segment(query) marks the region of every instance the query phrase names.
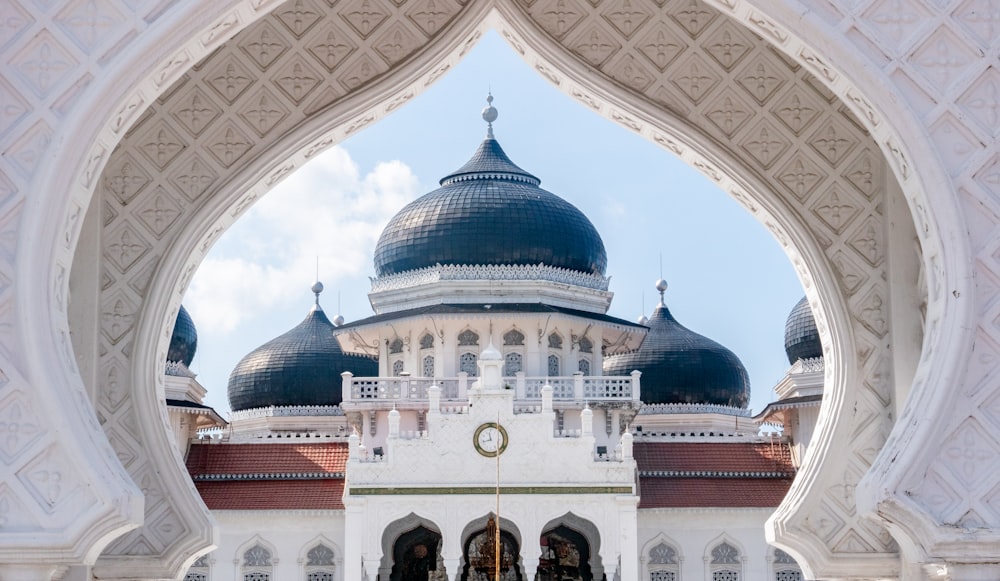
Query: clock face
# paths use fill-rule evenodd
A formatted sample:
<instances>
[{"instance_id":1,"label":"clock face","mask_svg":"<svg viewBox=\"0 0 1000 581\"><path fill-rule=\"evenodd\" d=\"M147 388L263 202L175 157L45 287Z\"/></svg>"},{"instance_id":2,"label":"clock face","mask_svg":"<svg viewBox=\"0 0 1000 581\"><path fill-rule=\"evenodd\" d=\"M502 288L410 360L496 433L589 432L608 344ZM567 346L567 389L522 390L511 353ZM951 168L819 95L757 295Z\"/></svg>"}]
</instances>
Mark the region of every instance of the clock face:
<instances>
[{"instance_id":1,"label":"clock face","mask_svg":"<svg viewBox=\"0 0 1000 581\"><path fill-rule=\"evenodd\" d=\"M495 457L503 453L507 446L508 442L508 438L507 433L504 427L495 422L488 422L479 426L476 430L473 437L473 441L476 451L485 457Z\"/></svg>"}]
</instances>

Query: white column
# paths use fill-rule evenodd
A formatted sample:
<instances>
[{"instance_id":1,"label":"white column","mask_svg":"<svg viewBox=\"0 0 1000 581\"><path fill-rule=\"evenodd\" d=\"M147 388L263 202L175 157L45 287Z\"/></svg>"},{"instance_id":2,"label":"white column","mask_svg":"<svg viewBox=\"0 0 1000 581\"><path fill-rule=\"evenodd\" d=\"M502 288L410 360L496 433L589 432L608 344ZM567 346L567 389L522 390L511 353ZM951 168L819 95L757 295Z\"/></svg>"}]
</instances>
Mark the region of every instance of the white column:
<instances>
[{"instance_id":1,"label":"white column","mask_svg":"<svg viewBox=\"0 0 1000 581\"><path fill-rule=\"evenodd\" d=\"M622 580L639 579L639 556L637 514L638 496L622 496L617 498L621 544L620 549L620 576ZM610 563L605 561L606 570Z\"/></svg>"},{"instance_id":2,"label":"white column","mask_svg":"<svg viewBox=\"0 0 1000 581\"><path fill-rule=\"evenodd\" d=\"M365 538L365 525L364 502L360 500L349 500L345 497L345 531L343 549L344 547L344 577L344 581L363 581L363 538Z\"/></svg>"}]
</instances>

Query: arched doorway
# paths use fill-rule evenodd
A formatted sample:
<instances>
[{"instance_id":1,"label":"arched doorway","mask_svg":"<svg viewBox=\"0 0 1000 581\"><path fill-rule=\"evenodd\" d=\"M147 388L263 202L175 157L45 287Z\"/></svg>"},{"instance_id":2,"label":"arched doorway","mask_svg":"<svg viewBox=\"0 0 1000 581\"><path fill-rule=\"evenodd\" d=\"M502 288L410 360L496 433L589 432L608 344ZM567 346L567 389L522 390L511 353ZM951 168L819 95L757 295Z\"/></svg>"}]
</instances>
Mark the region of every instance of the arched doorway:
<instances>
[{"instance_id":1,"label":"arched doorway","mask_svg":"<svg viewBox=\"0 0 1000 581\"><path fill-rule=\"evenodd\" d=\"M441 534L421 525L400 535L393 544L392 551L392 566L390 576L390 581L424 581L448 578L443 566L440 562Z\"/></svg>"},{"instance_id":2,"label":"arched doorway","mask_svg":"<svg viewBox=\"0 0 1000 581\"><path fill-rule=\"evenodd\" d=\"M594 581L591 565L591 547L586 537L580 532L561 524L559 526L546 530L540 537L541 554L536 581Z\"/></svg>"},{"instance_id":3,"label":"arched doorway","mask_svg":"<svg viewBox=\"0 0 1000 581\"><path fill-rule=\"evenodd\" d=\"M463 562L462 581L522 581L522 575L520 565L520 546L516 537L513 533L498 526L494 515L490 513L484 526L468 535L463 544ZM496 547L497 534L499 538L499 550L500 576L499 580L495 579L495 567L497 562Z\"/></svg>"}]
</instances>

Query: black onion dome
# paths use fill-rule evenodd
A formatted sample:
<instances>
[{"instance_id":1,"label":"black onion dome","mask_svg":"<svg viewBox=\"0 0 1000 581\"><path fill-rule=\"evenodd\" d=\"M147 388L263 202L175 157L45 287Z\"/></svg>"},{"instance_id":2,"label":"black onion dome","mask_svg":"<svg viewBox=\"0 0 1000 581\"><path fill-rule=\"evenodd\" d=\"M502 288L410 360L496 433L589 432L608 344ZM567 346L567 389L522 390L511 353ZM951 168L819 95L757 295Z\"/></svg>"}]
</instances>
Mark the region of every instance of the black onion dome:
<instances>
[{"instance_id":1,"label":"black onion dome","mask_svg":"<svg viewBox=\"0 0 1000 581\"><path fill-rule=\"evenodd\" d=\"M816 323L806 297L803 297L794 307L787 318L785 326L785 352L791 365L800 359L823 357L822 347Z\"/></svg>"},{"instance_id":2,"label":"black onion dome","mask_svg":"<svg viewBox=\"0 0 1000 581\"><path fill-rule=\"evenodd\" d=\"M378 374L378 364L374 358L344 353L333 334L335 328L317 304L298 326L252 351L241 360L229 376L228 397L232 411L272 406L339 405L342 399L342 372L349 371L359 376L374 376Z\"/></svg>"},{"instance_id":3,"label":"black onion dome","mask_svg":"<svg viewBox=\"0 0 1000 581\"><path fill-rule=\"evenodd\" d=\"M647 404L714 404L745 408L748 404L750 389L748 374L742 363L735 354L718 343L686 328L675 320L666 306L661 303L654 311L647 324L650 329L639 350L605 358L603 367L605 375L627 375L634 370L640 371L641 400Z\"/></svg>"},{"instance_id":4,"label":"black onion dome","mask_svg":"<svg viewBox=\"0 0 1000 581\"><path fill-rule=\"evenodd\" d=\"M440 181L441 187L408 204L389 223L383 231L376 246L374 260L377 277L438 265L544 265L603 276L608 262L605 247L595 227L581 211L567 201L539 187L540 180L512 163L490 132L469 162Z\"/></svg>"},{"instance_id":5,"label":"black onion dome","mask_svg":"<svg viewBox=\"0 0 1000 581\"><path fill-rule=\"evenodd\" d=\"M197 349L197 331L193 321L185 307L181 305L176 318L167 355L167 361L172 363L181 362L186 368L191 365Z\"/></svg>"}]
</instances>

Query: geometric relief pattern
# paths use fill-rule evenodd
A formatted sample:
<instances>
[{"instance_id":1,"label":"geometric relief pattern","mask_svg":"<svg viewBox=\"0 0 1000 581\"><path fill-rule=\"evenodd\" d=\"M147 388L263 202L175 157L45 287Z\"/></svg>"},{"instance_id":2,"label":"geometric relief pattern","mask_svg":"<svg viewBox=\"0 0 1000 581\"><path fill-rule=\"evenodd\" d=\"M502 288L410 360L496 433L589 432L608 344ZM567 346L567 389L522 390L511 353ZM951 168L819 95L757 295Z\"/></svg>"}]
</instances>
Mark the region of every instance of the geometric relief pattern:
<instances>
[{"instance_id":1,"label":"geometric relief pattern","mask_svg":"<svg viewBox=\"0 0 1000 581\"><path fill-rule=\"evenodd\" d=\"M858 387L856 416L868 418L853 433L847 445L854 452L827 456L821 468L835 484L826 491L821 511L828 514L792 524L797 534L819 536L830 552L895 554L896 549L885 530L862 523L855 508L853 485L866 473L890 430L891 396L882 387L890 383L886 342L888 285L883 257L887 251L884 180L890 172L879 147L842 106L831 105L831 94L818 91L816 71L786 60L764 40L699 0L663 4L652 0L633 0L629 5L634 27L628 35L614 28L599 8L588 10L582 1L560 14L552 2L531 2L525 10L537 24L601 73L650 100L684 112L684 118L743 161L751 171L763 176L788 215L796 216L811 230L825 253L853 315L853 330L859 343L871 346L857 362L861 378L872 376ZM737 571L719 570L715 576L739 575ZM585 39L594 39L600 46L583 44Z\"/></svg>"},{"instance_id":2,"label":"geometric relief pattern","mask_svg":"<svg viewBox=\"0 0 1000 581\"><path fill-rule=\"evenodd\" d=\"M451 21L466 2L455 0L332 1L297 0L280 5L272 16L248 26L236 12L204 29L198 49L215 49L219 39L245 27L234 39L195 66L183 56L166 60L145 95L133 94L110 122L115 139L137 119L141 121L108 159L98 146L80 180L89 189L93 171L105 165L96 190L117 249L103 248L101 309L101 361L97 376L111 379L97 396L98 417L122 447L118 453L142 456L136 426L129 426L131 324L142 302L133 279L152 272L183 219L168 219L173 211L192 217L236 165L288 127L389 71L407 46L416 51ZM876 144L843 113L825 81L852 89L813 54L781 57L750 30L776 43L785 43L790 35L738 0L718 2L744 21L735 24L714 8L696 0L633 0L629 3L574 0L524 0L517 3L548 34L604 74L596 83L623 85L700 125L707 136L737 153L781 193L789 213L811 223L853 314L867 370L884 368L886 356L876 323L859 324L863 316L876 316L885 298L885 226L882 181L890 172L879 151L890 151L897 174L906 180L913 166L901 147L891 140ZM989 208L1000 196L995 163L999 130L996 70L975 65L994 56L999 23L991 0L932 2L877 0L823 6L814 12L842 35L895 85L889 90L930 129L955 187ZM47 165L53 123L79 121L69 115L94 78L116 65L148 27L160 24L166 2L6 0L0 18L0 55L10 74L0 81L0 135L7 150L0 158L0 251L0 281L16 280L15 246L37 234L18 230L29 181L39 171L74 171ZM901 485L940 522L1000 525L1000 492L966 471L961 455L983 453L965 443L972 433L983 437L987 451L996 449L996 386L976 377L976 384L948 386L965 397L946 410L935 410L935 429L947 435L949 445L928 451L927 467L913 467L914 480ZM890 544L826 502L797 529L819 531L829 545L844 546L848 538L882 548ZM850 447L858 452L881 448L888 422L882 400L860 388L846 399L859 402ZM1000 219L984 211L970 227L978 280L1000 280L1000 256L988 251ZM976 359L1000 360L1000 330L993 317L984 318L976 329ZM862 470L873 454L849 453L823 467L824 472L845 473L845 463ZM0 290L0 325L13 329L17 313L8 290ZM0 491L0 514L35 501L4 487ZM839 226L821 218L821 208L848 204L855 212ZM997 284L976 292L976 312L985 313L999 301ZM9 375L17 340L6 335L0 343L0 365ZM254 125L252 96L278 99L276 108L259 108ZM54 219L67 225L63 254L72 253L74 220ZM20 442L11 442L2 453L25 465ZM178 85L162 96L161 81L189 69ZM924 245L925 261L944 269L933 243ZM914 207L920 237L932 236L920 214L932 209ZM240 5L251 12L271 7L275 2L252 0ZM760 144L773 140L787 146L762 157ZM651 139L669 148L679 147L670 138L654 135ZM168 196L174 204L157 204L148 191ZM39 476L24 477L46 498ZM927 274L933 301L936 281L942 273ZM870 164L855 162L861 150L871 152ZM133 554L150 554L149 544L138 543ZM866 115L863 99L854 101L861 117ZM948 323L928 319L926 329ZM727 105L718 88L729 88ZM137 208L153 212L140 218Z\"/></svg>"},{"instance_id":3,"label":"geometric relief pattern","mask_svg":"<svg viewBox=\"0 0 1000 581\"><path fill-rule=\"evenodd\" d=\"M235 36L176 82L170 90L147 109L111 155L97 190L106 209L103 230L103 269L114 276L101 288L101 318L100 373L114 380L101 386L109 392L96 400L102 425L116 452L136 481L149 481L149 462L134 405L129 404L131 391L150 387L130 385L129 365L134 331L148 281L187 217L195 214L242 164L310 114L333 105L421 48L459 12L460 4L446 0L434 2L343 2L331 8L327 2L299 0L285 3ZM115 541L101 556L108 564L115 555L164 555L186 532L168 500L147 492L144 526Z\"/></svg>"}]
</instances>

